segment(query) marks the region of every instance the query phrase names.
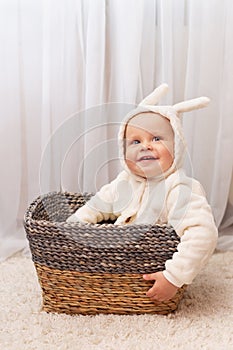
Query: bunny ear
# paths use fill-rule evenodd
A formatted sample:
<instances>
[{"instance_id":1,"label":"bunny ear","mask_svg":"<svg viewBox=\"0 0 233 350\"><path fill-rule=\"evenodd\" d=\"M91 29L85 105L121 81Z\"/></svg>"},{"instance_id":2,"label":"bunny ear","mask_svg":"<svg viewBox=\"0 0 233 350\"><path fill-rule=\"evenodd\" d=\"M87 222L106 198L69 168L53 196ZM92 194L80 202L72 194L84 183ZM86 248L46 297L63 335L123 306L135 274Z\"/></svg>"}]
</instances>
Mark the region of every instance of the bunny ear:
<instances>
[{"instance_id":1,"label":"bunny ear","mask_svg":"<svg viewBox=\"0 0 233 350\"><path fill-rule=\"evenodd\" d=\"M196 109L200 109L205 107L209 104L210 100L208 97L200 97L198 98L197 98L181 102L174 105L173 104L173 108L177 111L175 112L182 113L188 111L194 110Z\"/></svg>"},{"instance_id":2,"label":"bunny ear","mask_svg":"<svg viewBox=\"0 0 233 350\"><path fill-rule=\"evenodd\" d=\"M140 102L139 106L148 105L153 105L157 104L162 97L163 96L167 93L168 89L168 85L164 83L158 87L150 94L144 99Z\"/></svg>"}]
</instances>

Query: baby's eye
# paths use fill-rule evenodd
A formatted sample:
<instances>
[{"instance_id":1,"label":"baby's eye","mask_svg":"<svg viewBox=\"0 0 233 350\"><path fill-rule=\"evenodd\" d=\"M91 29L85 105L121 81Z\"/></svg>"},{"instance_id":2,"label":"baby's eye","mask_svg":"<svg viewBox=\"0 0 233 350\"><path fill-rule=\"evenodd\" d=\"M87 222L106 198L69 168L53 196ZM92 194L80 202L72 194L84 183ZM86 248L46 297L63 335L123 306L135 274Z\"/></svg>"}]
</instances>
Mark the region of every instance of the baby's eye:
<instances>
[{"instance_id":1,"label":"baby's eye","mask_svg":"<svg viewBox=\"0 0 233 350\"><path fill-rule=\"evenodd\" d=\"M152 140L152 141L156 141L154 142L159 141L162 139L158 136L154 136Z\"/></svg>"},{"instance_id":2,"label":"baby's eye","mask_svg":"<svg viewBox=\"0 0 233 350\"><path fill-rule=\"evenodd\" d=\"M134 140L133 139L132 144L139 144L141 142L138 140Z\"/></svg>"}]
</instances>

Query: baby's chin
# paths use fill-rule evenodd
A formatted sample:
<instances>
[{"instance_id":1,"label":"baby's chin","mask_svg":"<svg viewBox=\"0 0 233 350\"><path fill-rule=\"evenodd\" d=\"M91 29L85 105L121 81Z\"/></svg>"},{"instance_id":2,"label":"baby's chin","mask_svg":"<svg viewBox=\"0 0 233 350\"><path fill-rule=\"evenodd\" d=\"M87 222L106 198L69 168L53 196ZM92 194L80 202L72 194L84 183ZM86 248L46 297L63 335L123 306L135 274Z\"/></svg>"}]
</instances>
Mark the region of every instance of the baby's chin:
<instances>
[{"instance_id":1,"label":"baby's chin","mask_svg":"<svg viewBox=\"0 0 233 350\"><path fill-rule=\"evenodd\" d=\"M151 162L153 161L145 162L140 162L136 163L129 160L126 161L127 166L131 173L137 176L147 179L151 179L165 175L170 168L171 168L172 164L167 167L163 168L160 163L160 162L156 160L157 161Z\"/></svg>"},{"instance_id":2,"label":"baby's chin","mask_svg":"<svg viewBox=\"0 0 233 350\"><path fill-rule=\"evenodd\" d=\"M164 174L163 173L162 169L158 166L157 169L149 169L141 168L137 167L136 169L130 169L133 174L144 178L147 179L151 179L157 177L159 177Z\"/></svg>"}]
</instances>

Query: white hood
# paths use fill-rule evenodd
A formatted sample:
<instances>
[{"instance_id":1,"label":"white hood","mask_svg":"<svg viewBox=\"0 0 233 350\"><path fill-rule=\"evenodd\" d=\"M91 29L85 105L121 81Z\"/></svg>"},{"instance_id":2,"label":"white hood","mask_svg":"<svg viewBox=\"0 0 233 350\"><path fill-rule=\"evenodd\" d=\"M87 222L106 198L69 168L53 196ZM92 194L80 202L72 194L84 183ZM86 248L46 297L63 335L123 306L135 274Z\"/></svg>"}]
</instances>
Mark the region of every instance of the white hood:
<instances>
[{"instance_id":1,"label":"white hood","mask_svg":"<svg viewBox=\"0 0 233 350\"><path fill-rule=\"evenodd\" d=\"M174 161L170 168L163 174L159 176L157 176L152 180L159 180L166 177L176 170L181 168L183 164L183 161L186 148L186 144L183 132L182 124L181 119L181 113L205 107L209 104L210 99L206 97L201 97L194 99L181 102L171 106L156 106L156 105L164 94L168 91L168 84L162 84L157 88L139 104L137 108L128 113L123 121L118 134L120 158L124 168L127 172L131 173L125 161L124 150L124 144L125 130L127 125L132 118L141 113L146 112L150 112L158 114L168 119L174 132ZM145 180L139 177L135 175L139 181Z\"/></svg>"}]
</instances>

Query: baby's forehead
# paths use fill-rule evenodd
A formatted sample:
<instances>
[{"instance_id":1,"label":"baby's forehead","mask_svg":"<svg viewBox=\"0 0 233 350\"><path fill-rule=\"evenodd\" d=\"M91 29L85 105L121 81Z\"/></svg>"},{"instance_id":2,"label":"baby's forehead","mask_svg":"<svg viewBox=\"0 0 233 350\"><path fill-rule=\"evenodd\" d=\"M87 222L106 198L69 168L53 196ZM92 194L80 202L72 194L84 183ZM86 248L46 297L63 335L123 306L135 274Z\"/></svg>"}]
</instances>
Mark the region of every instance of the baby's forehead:
<instances>
[{"instance_id":1,"label":"baby's forehead","mask_svg":"<svg viewBox=\"0 0 233 350\"><path fill-rule=\"evenodd\" d=\"M153 122L166 120L167 118L157 113L151 112L144 112L137 114L130 119L127 124L128 125L134 125L136 126L142 124L140 123L151 122L149 121Z\"/></svg>"},{"instance_id":2,"label":"baby's forehead","mask_svg":"<svg viewBox=\"0 0 233 350\"><path fill-rule=\"evenodd\" d=\"M151 132L161 130L165 130L172 129L170 122L167 118L157 113L149 112L143 112L132 117L128 122L126 126L126 131L130 129L134 128L151 131Z\"/></svg>"}]
</instances>

